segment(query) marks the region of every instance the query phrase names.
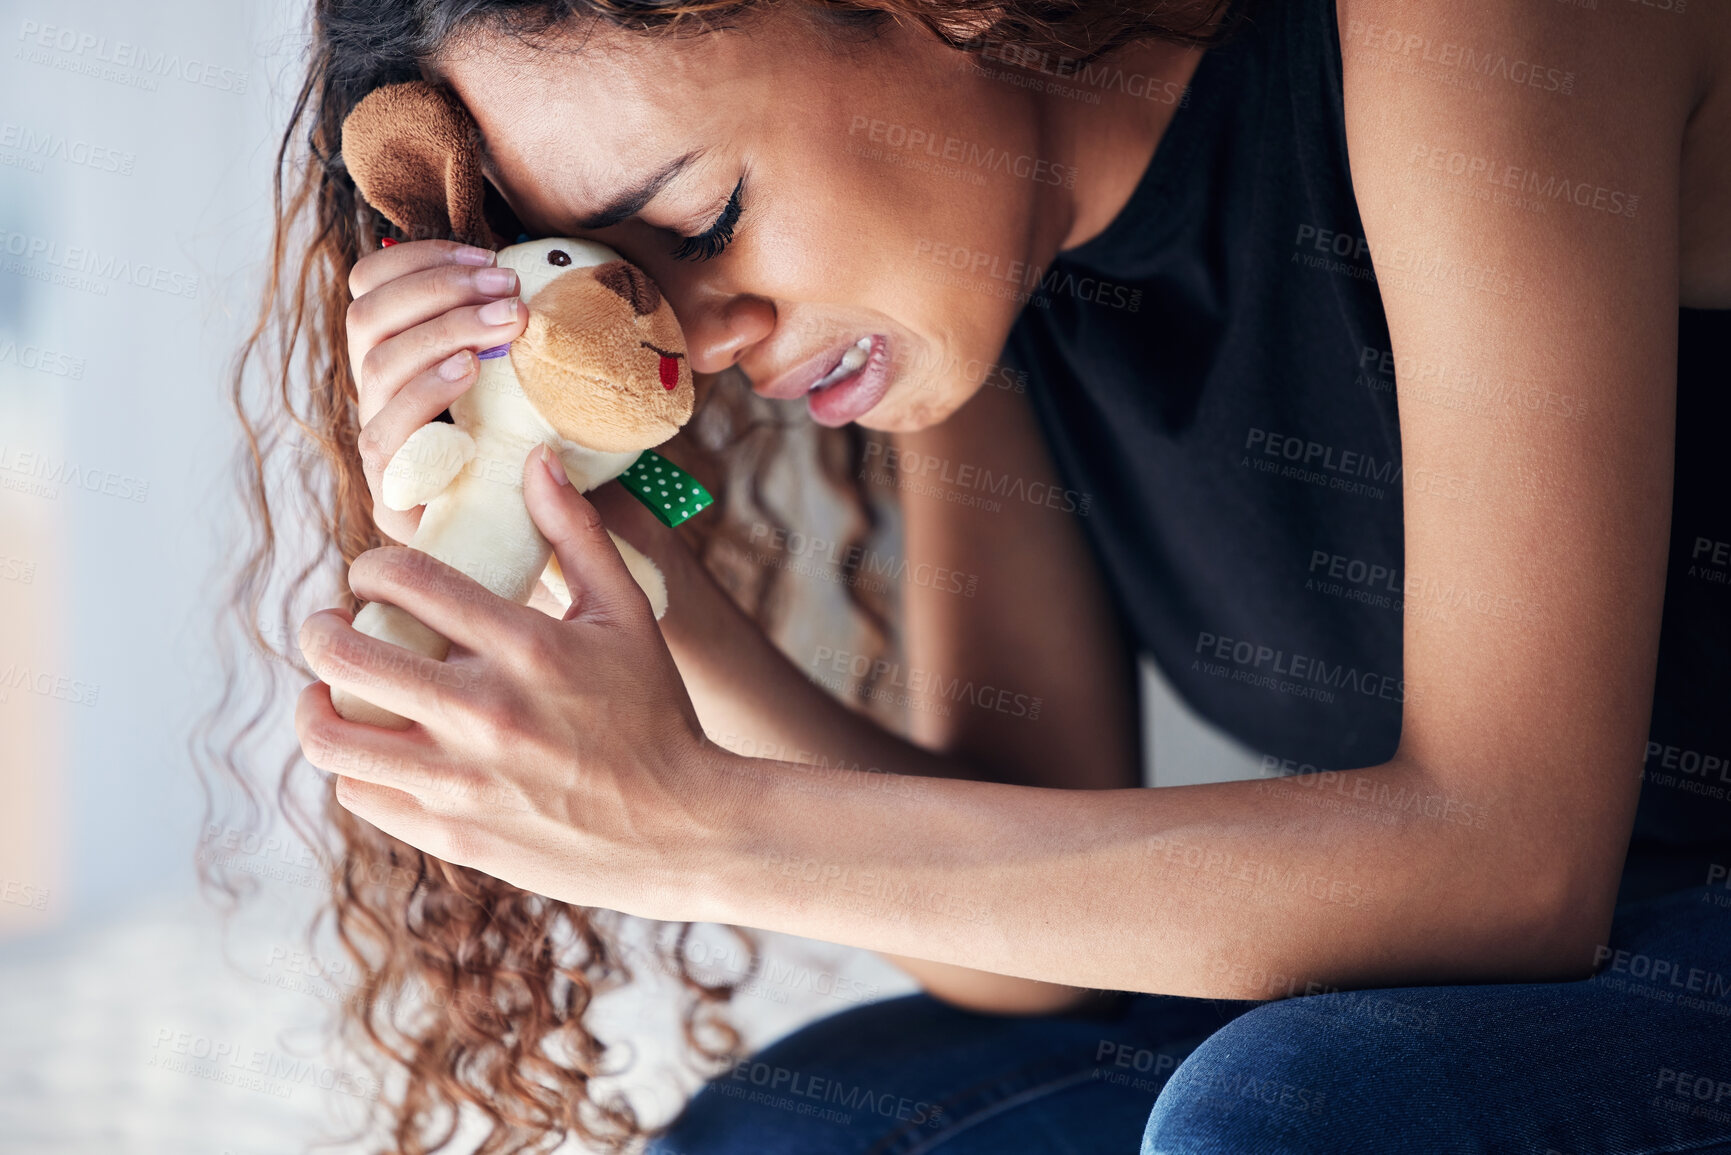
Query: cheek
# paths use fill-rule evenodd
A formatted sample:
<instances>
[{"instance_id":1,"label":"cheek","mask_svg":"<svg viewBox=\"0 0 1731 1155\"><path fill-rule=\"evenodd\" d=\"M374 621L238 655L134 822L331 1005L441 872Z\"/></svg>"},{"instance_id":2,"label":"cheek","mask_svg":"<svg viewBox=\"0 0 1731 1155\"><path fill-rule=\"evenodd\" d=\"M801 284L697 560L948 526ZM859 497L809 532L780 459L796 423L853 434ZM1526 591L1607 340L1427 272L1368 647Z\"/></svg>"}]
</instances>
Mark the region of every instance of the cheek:
<instances>
[{"instance_id":1,"label":"cheek","mask_svg":"<svg viewBox=\"0 0 1731 1155\"><path fill-rule=\"evenodd\" d=\"M1030 283L1038 284L1039 272L1027 273L1025 258L979 260L985 250L964 246L945 247L935 244L916 252L896 266L894 289L885 295L887 312L910 333L909 348L899 362L891 389L872 415L872 427L908 432L938 423L959 408L995 373L1007 338L1020 311ZM960 248L966 260L951 255Z\"/></svg>"},{"instance_id":2,"label":"cheek","mask_svg":"<svg viewBox=\"0 0 1731 1155\"><path fill-rule=\"evenodd\" d=\"M1039 279L1028 248L1034 202L1026 189L995 181L979 184L938 176L837 149L838 155L822 158L829 163L804 165L762 202L750 238L749 274L769 299L869 310L887 315L916 332L967 347L967 356L994 357L1027 290L1021 281Z\"/></svg>"},{"instance_id":3,"label":"cheek","mask_svg":"<svg viewBox=\"0 0 1731 1155\"><path fill-rule=\"evenodd\" d=\"M1035 207L1026 182L993 179L997 174L961 169L905 148L899 150L872 141L870 128L855 132L854 104L806 118L778 145L773 161L753 166L763 172L747 229L754 266L766 279L791 290L780 295L811 301L908 291L913 284L930 283L931 253L964 250L1011 262L1024 257ZM933 136L943 132L943 120L930 110L911 109L899 115L931 121ZM945 307L977 305L966 296L946 294Z\"/></svg>"}]
</instances>

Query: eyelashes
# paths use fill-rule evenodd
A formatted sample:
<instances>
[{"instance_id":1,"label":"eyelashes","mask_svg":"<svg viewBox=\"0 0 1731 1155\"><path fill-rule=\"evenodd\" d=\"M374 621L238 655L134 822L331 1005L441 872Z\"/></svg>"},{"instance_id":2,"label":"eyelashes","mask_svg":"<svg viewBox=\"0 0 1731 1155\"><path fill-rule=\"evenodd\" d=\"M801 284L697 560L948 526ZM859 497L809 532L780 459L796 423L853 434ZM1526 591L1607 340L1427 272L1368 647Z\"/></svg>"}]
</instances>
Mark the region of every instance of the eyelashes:
<instances>
[{"instance_id":1,"label":"eyelashes","mask_svg":"<svg viewBox=\"0 0 1731 1155\"><path fill-rule=\"evenodd\" d=\"M682 237L673 254L676 259L703 261L711 260L722 254L731 242L742 211L743 176L741 177L729 199L714 223L703 232L694 236Z\"/></svg>"}]
</instances>

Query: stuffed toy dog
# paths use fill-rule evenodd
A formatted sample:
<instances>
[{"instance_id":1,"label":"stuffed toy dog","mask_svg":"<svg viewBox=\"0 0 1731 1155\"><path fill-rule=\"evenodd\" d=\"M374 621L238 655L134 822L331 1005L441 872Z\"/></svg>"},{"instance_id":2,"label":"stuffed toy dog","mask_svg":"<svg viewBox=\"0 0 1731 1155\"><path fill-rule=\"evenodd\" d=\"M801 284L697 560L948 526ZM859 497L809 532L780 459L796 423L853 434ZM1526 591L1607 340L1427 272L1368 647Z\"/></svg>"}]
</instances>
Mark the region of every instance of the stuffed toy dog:
<instances>
[{"instance_id":1,"label":"stuffed toy dog","mask_svg":"<svg viewBox=\"0 0 1731 1155\"><path fill-rule=\"evenodd\" d=\"M499 248L496 264L516 271L530 318L524 335L507 346L479 351L479 379L449 407L453 422L434 421L413 433L384 469L382 501L396 511L426 505L411 545L462 571L501 597L525 603L541 578L558 598L570 600L549 544L532 523L523 499L522 476L528 456L546 445L556 453L579 492L617 477L666 524L675 525L712 502L697 481L649 450L673 436L692 414L694 393L684 340L672 310L649 277L604 245L555 237ZM342 125L342 158L366 201L412 238L446 237L495 249L498 242L487 220L475 124L453 95L420 81L376 89L355 108ZM444 658L450 642L395 606L371 602L355 617L356 630L432 658ZM665 580L652 562L616 536L612 539L660 619L666 608ZM401 728L406 720L343 691L332 691L336 710L348 719Z\"/></svg>"}]
</instances>

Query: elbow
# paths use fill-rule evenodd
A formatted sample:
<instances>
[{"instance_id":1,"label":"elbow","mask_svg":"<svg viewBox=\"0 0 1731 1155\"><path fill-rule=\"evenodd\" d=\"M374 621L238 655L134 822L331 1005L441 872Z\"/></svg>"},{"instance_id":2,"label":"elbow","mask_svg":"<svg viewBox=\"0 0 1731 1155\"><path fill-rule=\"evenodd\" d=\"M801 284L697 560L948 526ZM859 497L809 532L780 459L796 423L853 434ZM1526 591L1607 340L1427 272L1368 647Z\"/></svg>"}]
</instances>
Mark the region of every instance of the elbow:
<instances>
[{"instance_id":1,"label":"elbow","mask_svg":"<svg viewBox=\"0 0 1731 1155\"><path fill-rule=\"evenodd\" d=\"M1103 1006L1117 997L1114 993L1024 980L1027 986L966 987L962 988L921 984L927 994L958 1009L974 1013L1010 1017L1034 1017L1083 1013L1097 1006Z\"/></svg>"},{"instance_id":2,"label":"elbow","mask_svg":"<svg viewBox=\"0 0 1731 1155\"><path fill-rule=\"evenodd\" d=\"M1112 997L1112 993L981 971L957 965L886 954L886 958L916 980L927 995L957 1008L975 1013L1008 1016L1039 1016L1079 1012Z\"/></svg>"},{"instance_id":3,"label":"elbow","mask_svg":"<svg viewBox=\"0 0 1731 1155\"><path fill-rule=\"evenodd\" d=\"M1547 871L1526 891L1525 901L1514 904L1513 917L1504 929L1505 945L1512 950L1511 962L1520 980L1556 982L1579 981L1590 977L1606 955L1617 891L1618 874L1600 869L1571 869L1559 866Z\"/></svg>"}]
</instances>

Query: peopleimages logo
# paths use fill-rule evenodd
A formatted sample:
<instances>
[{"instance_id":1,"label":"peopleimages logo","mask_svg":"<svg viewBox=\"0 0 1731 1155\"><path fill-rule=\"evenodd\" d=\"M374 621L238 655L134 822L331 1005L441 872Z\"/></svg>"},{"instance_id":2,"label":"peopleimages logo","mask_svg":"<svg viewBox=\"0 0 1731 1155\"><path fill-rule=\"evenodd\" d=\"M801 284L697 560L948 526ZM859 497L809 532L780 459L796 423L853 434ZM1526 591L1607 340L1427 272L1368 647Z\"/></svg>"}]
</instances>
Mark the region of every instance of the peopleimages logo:
<instances>
[{"instance_id":1,"label":"peopleimages logo","mask_svg":"<svg viewBox=\"0 0 1731 1155\"><path fill-rule=\"evenodd\" d=\"M881 484L894 475L916 477L923 481L940 483L955 490L966 490L1085 516L1089 514L1092 504L1092 495L1038 480L1033 481L1008 473L999 473L971 463L958 463L934 454L924 454L873 440L866 447L860 476ZM991 512L998 511L994 502Z\"/></svg>"},{"instance_id":2,"label":"peopleimages logo","mask_svg":"<svg viewBox=\"0 0 1731 1155\"><path fill-rule=\"evenodd\" d=\"M1288 480L1294 480L1342 492L1382 500L1401 483L1402 464L1391 456L1380 457L1370 452L1348 450L1300 436L1250 427L1239 455L1239 465Z\"/></svg>"},{"instance_id":3,"label":"peopleimages logo","mask_svg":"<svg viewBox=\"0 0 1731 1155\"><path fill-rule=\"evenodd\" d=\"M199 287L199 277L145 262L139 262L84 246L65 245L53 239L15 231L0 226L0 254L17 260L5 262L6 271L56 282L106 295L106 282L120 282L174 296L197 299ZM37 271L36 264L55 271L51 274Z\"/></svg>"},{"instance_id":4,"label":"peopleimages logo","mask_svg":"<svg viewBox=\"0 0 1731 1155\"><path fill-rule=\"evenodd\" d=\"M86 366L85 358L31 344L20 344L12 340L0 340L0 365L10 364L29 370L76 380L83 378Z\"/></svg>"},{"instance_id":5,"label":"peopleimages logo","mask_svg":"<svg viewBox=\"0 0 1731 1155\"><path fill-rule=\"evenodd\" d=\"M980 144L940 132L936 129L907 125L856 115L850 124L849 137L863 135L870 144L884 146L893 151L907 151L961 166L1044 184L1074 188L1077 176L1076 167Z\"/></svg>"},{"instance_id":6,"label":"peopleimages logo","mask_svg":"<svg viewBox=\"0 0 1731 1155\"><path fill-rule=\"evenodd\" d=\"M844 573L849 570L862 579L886 578L892 581L973 597L979 584L979 576L928 563L911 563L905 557L880 553L862 544L837 542L760 522L753 525L748 540L754 545L763 542L771 549L795 559L810 559L818 564L806 566L780 561L784 568L812 576L821 576L828 572ZM761 564L779 564L774 555L757 554ZM877 582L872 588L882 592L888 589L886 582Z\"/></svg>"},{"instance_id":7,"label":"peopleimages logo","mask_svg":"<svg viewBox=\"0 0 1731 1155\"><path fill-rule=\"evenodd\" d=\"M36 129L10 121L0 122L0 153L15 154L11 156L0 156L0 164L26 167L33 171L42 171L43 160L56 160L69 165L128 176L133 173L135 154L74 137Z\"/></svg>"},{"instance_id":8,"label":"peopleimages logo","mask_svg":"<svg viewBox=\"0 0 1731 1155\"><path fill-rule=\"evenodd\" d=\"M1340 39L1343 47L1372 49L1411 63L1435 66L1444 71L1453 71L1470 80L1499 79L1515 85L1563 95L1573 95L1576 75L1574 71L1538 63L1494 49L1490 50L1352 19Z\"/></svg>"},{"instance_id":9,"label":"peopleimages logo","mask_svg":"<svg viewBox=\"0 0 1731 1155\"><path fill-rule=\"evenodd\" d=\"M985 40L980 46L978 56L981 61L1004 63L1016 68L1066 81L1100 91L1114 91L1135 98L1172 106L1188 106L1189 88L1177 82L1126 70L1106 62L1059 55L1031 45L1021 45L1002 40ZM1098 94L1090 93L1092 103L1099 103Z\"/></svg>"},{"instance_id":10,"label":"peopleimages logo","mask_svg":"<svg viewBox=\"0 0 1731 1155\"><path fill-rule=\"evenodd\" d=\"M1265 644L1199 630L1194 648L1193 670L1332 703L1334 691L1402 703L1413 695L1401 676L1366 670Z\"/></svg>"},{"instance_id":11,"label":"peopleimages logo","mask_svg":"<svg viewBox=\"0 0 1731 1155\"><path fill-rule=\"evenodd\" d=\"M143 502L148 499L149 481L105 469L87 467L66 458L57 459L47 453L25 449L0 441L0 488L23 492L52 499L59 496L61 488L82 490L124 500Z\"/></svg>"},{"instance_id":12,"label":"peopleimages logo","mask_svg":"<svg viewBox=\"0 0 1731 1155\"><path fill-rule=\"evenodd\" d=\"M958 676L947 678L940 673L861 653L821 645L816 648L811 664L821 677L825 667L833 674L854 679L877 691L903 690L917 700L965 704L996 713L1038 721L1043 705L1043 697L1019 692Z\"/></svg>"},{"instance_id":13,"label":"peopleimages logo","mask_svg":"<svg viewBox=\"0 0 1731 1155\"><path fill-rule=\"evenodd\" d=\"M299 1085L369 1100L378 1100L383 1087L370 1073L342 1070L279 1052L250 1047L165 1026L156 1031L146 1066L264 1093L287 1100Z\"/></svg>"},{"instance_id":14,"label":"peopleimages logo","mask_svg":"<svg viewBox=\"0 0 1731 1155\"><path fill-rule=\"evenodd\" d=\"M770 1104L790 1109L809 1104L833 1105L851 1112L862 1111L917 1126L938 1127L945 1122L944 1109L939 1105L920 1100L913 1100L890 1091L882 1091L751 1059L742 1059L728 1071L727 1079L761 1088L769 1094L783 1096L786 1102L767 1100ZM846 1124L849 1116L829 1120Z\"/></svg>"},{"instance_id":15,"label":"peopleimages logo","mask_svg":"<svg viewBox=\"0 0 1731 1155\"><path fill-rule=\"evenodd\" d=\"M1144 290L1065 269L1007 258L993 253L923 237L916 240L915 257L973 280L976 289L998 282L1007 289L1002 295L1040 308L1048 307L1053 297L1065 297L1131 312L1139 312Z\"/></svg>"},{"instance_id":16,"label":"peopleimages logo","mask_svg":"<svg viewBox=\"0 0 1731 1155\"><path fill-rule=\"evenodd\" d=\"M8 879L0 880L0 902L40 911L46 910L51 895L48 888Z\"/></svg>"},{"instance_id":17,"label":"peopleimages logo","mask_svg":"<svg viewBox=\"0 0 1731 1155\"><path fill-rule=\"evenodd\" d=\"M74 704L95 707L101 689L100 685L11 662L0 670L0 704L9 701L14 691L33 694Z\"/></svg>"},{"instance_id":18,"label":"peopleimages logo","mask_svg":"<svg viewBox=\"0 0 1731 1155\"><path fill-rule=\"evenodd\" d=\"M1500 191L1512 191L1516 196L1509 202L1542 209L1547 203L1566 203L1616 216L1635 217L1639 206L1640 195L1602 186L1591 180L1544 172L1505 162L1502 158L1472 154L1421 140L1412 143L1408 166L1418 166L1469 182L1481 182Z\"/></svg>"},{"instance_id":19,"label":"peopleimages logo","mask_svg":"<svg viewBox=\"0 0 1731 1155\"><path fill-rule=\"evenodd\" d=\"M156 90L155 80L171 78L202 87L240 94L247 92L248 74L169 51L152 49L123 40L117 40L72 28L22 19L17 39L22 43L16 58L50 67L132 84L148 91ZM128 77L127 72L141 75Z\"/></svg>"}]
</instances>

